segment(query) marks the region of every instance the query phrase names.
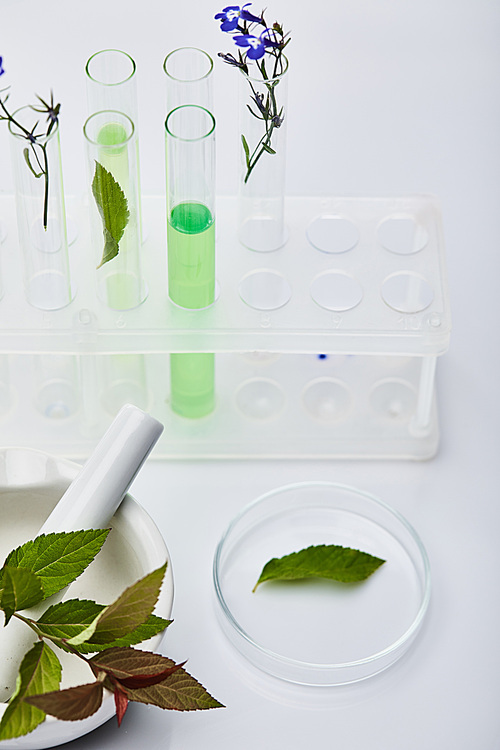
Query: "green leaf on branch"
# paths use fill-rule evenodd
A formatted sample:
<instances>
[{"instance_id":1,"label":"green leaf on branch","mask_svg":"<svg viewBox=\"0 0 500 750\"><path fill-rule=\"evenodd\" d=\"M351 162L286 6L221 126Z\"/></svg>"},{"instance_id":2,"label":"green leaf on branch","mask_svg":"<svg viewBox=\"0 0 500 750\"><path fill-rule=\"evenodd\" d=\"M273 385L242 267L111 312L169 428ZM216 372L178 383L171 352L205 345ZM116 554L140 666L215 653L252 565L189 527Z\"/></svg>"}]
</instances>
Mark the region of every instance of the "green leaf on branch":
<instances>
[{"instance_id":1,"label":"green leaf on branch","mask_svg":"<svg viewBox=\"0 0 500 750\"><path fill-rule=\"evenodd\" d=\"M21 664L15 693L8 704L0 722L0 740L10 739L27 734L35 729L45 718L45 712L29 704L26 699L32 695L58 689L60 682L62 669L59 660L51 648L44 643L38 641L25 656Z\"/></svg>"},{"instance_id":2,"label":"green leaf on branch","mask_svg":"<svg viewBox=\"0 0 500 750\"><path fill-rule=\"evenodd\" d=\"M274 580L297 580L315 577L326 578L341 582L349 583L358 582L366 579L379 567L386 561L361 551L337 545L316 545L290 554L280 558L273 558L265 565L255 586L253 592L262 582Z\"/></svg>"},{"instance_id":3,"label":"green leaf on branch","mask_svg":"<svg viewBox=\"0 0 500 750\"><path fill-rule=\"evenodd\" d=\"M61 720L72 721L84 719L94 714L100 707L102 703L104 688L100 681L58 691L53 691L42 694L30 696L25 702Z\"/></svg>"},{"instance_id":4,"label":"green leaf on branch","mask_svg":"<svg viewBox=\"0 0 500 750\"><path fill-rule=\"evenodd\" d=\"M40 635L51 640L63 649L72 651L75 646L78 650L80 645L88 641L94 633L100 616L106 607L89 600L81 600L75 599L62 602L50 607L35 624Z\"/></svg>"},{"instance_id":5,"label":"green leaf on branch","mask_svg":"<svg viewBox=\"0 0 500 750\"><path fill-rule=\"evenodd\" d=\"M82 600L74 599L55 604L46 610L36 624L37 629L45 637L56 640L65 639L82 654L92 653L114 646L131 646L142 642L156 635L165 629L171 622L155 615L150 615L146 621L124 636L103 644L93 642L93 635L95 628L91 633L89 630L106 607L90 600ZM64 648L64 644L57 643Z\"/></svg>"},{"instance_id":6,"label":"green leaf on branch","mask_svg":"<svg viewBox=\"0 0 500 750\"><path fill-rule=\"evenodd\" d=\"M167 564L165 564L126 589L117 599L102 612L92 637L92 642L96 644L105 644L126 636L147 621L157 601Z\"/></svg>"},{"instance_id":7,"label":"green leaf on branch","mask_svg":"<svg viewBox=\"0 0 500 750\"><path fill-rule=\"evenodd\" d=\"M29 150L27 147L23 149L23 153L25 161L29 169L34 176L37 179L42 177L44 173L43 171L37 172L33 167L30 160L29 154Z\"/></svg>"},{"instance_id":8,"label":"green leaf on branch","mask_svg":"<svg viewBox=\"0 0 500 750\"><path fill-rule=\"evenodd\" d=\"M250 150L246 139L244 135L242 133L241 138L245 155L247 169L250 165Z\"/></svg>"},{"instance_id":9,"label":"green leaf on branch","mask_svg":"<svg viewBox=\"0 0 500 750\"><path fill-rule=\"evenodd\" d=\"M260 115L254 112L252 108L248 104L246 105L252 116L259 120L264 121L265 121L266 117L265 119L262 115Z\"/></svg>"},{"instance_id":10,"label":"green leaf on branch","mask_svg":"<svg viewBox=\"0 0 500 750\"><path fill-rule=\"evenodd\" d=\"M39 536L15 549L9 554L0 573L0 587L3 587L4 570L6 566L20 568L25 568L36 574L40 579L45 599L75 580L87 567L93 560L101 548L110 530L108 529L53 533Z\"/></svg>"},{"instance_id":11,"label":"green leaf on branch","mask_svg":"<svg viewBox=\"0 0 500 750\"><path fill-rule=\"evenodd\" d=\"M78 645L77 648L80 653L92 653L113 647L124 647L136 645L151 638L160 633L173 622L164 619L155 615L151 614L146 621L127 634L108 643L100 644L94 642L92 637L88 642Z\"/></svg>"},{"instance_id":12,"label":"green leaf on branch","mask_svg":"<svg viewBox=\"0 0 500 750\"><path fill-rule=\"evenodd\" d=\"M265 144L262 144L263 149L268 153L272 155L275 155L276 153L277 152L268 145L264 143Z\"/></svg>"},{"instance_id":13,"label":"green leaf on branch","mask_svg":"<svg viewBox=\"0 0 500 750\"><path fill-rule=\"evenodd\" d=\"M31 570L24 568L13 567L6 565L2 570L2 588L0 598L0 607L5 613L5 624L6 626L15 612L33 606L43 600L44 594L41 583L40 578L34 574Z\"/></svg>"},{"instance_id":14,"label":"green leaf on branch","mask_svg":"<svg viewBox=\"0 0 500 750\"><path fill-rule=\"evenodd\" d=\"M222 704L212 697L201 684L184 670L183 666L166 657L154 653L132 649L110 649L95 656L90 660L94 670L102 670L119 682L124 688L129 700L157 706L164 709L184 711L199 710L222 707Z\"/></svg>"},{"instance_id":15,"label":"green leaf on branch","mask_svg":"<svg viewBox=\"0 0 500 750\"><path fill-rule=\"evenodd\" d=\"M94 177L92 183L92 192L103 223L104 247L102 257L97 269L118 255L119 249L119 243L122 238L130 216L127 199L122 189L111 173L96 160Z\"/></svg>"}]
</instances>

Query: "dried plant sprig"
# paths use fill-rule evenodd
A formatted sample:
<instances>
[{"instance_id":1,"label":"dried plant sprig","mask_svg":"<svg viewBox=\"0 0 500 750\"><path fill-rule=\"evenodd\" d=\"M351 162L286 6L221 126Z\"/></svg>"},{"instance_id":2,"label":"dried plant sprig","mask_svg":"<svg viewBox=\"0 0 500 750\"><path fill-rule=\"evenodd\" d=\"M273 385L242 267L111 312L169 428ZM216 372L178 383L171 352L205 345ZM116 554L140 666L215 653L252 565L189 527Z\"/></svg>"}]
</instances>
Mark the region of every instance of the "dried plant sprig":
<instances>
[{"instance_id":1,"label":"dried plant sprig","mask_svg":"<svg viewBox=\"0 0 500 750\"><path fill-rule=\"evenodd\" d=\"M238 58L230 53L218 53L222 60L228 64L239 69L248 79L251 91L250 102L247 106L251 114L264 123L264 133L256 144L250 144L243 133L241 139L244 151L246 167L244 182L246 183L259 160L266 153L273 156L276 152L272 140L274 131L282 125L285 115L283 107L279 107L276 95L276 87L279 82L278 77L284 73L288 63L283 51L291 40L288 33L284 33L282 25L276 22L269 28L264 16L264 10L258 17L246 9L252 4L248 3L242 6L227 6L222 12L215 15L215 19L221 22L221 30L232 35L234 41L238 48ZM253 62L262 78L263 92L259 91L250 77L250 66Z\"/></svg>"},{"instance_id":2,"label":"dried plant sprig","mask_svg":"<svg viewBox=\"0 0 500 750\"><path fill-rule=\"evenodd\" d=\"M36 179L44 178L43 217L43 228L47 231L48 223L49 191L49 168L47 148L47 140L58 123L61 104L54 102L53 92L51 91L49 104L37 95L38 105L28 105L33 112L47 115L45 128L39 129L40 123L38 119L30 130L20 123L7 107L7 102L9 98L9 86L7 88L0 90L0 119L9 122L27 142L28 146L24 148L23 153L28 168ZM2 58L0 58L0 69L3 74Z\"/></svg>"}]
</instances>

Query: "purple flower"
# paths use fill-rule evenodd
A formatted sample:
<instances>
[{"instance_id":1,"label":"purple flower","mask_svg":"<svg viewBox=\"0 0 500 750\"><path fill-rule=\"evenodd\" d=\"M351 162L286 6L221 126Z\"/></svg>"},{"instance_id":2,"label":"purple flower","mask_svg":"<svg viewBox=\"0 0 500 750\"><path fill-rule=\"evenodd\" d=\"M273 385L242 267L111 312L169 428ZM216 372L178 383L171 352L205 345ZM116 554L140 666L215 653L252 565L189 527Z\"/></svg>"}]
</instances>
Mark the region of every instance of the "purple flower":
<instances>
[{"instance_id":1,"label":"purple flower","mask_svg":"<svg viewBox=\"0 0 500 750\"><path fill-rule=\"evenodd\" d=\"M265 29L259 37L252 35L235 35L233 38L236 44L241 47L248 47L247 57L254 60L259 59L264 56L267 47L280 47L280 43L266 36L269 32L274 33L272 29Z\"/></svg>"},{"instance_id":2,"label":"purple flower","mask_svg":"<svg viewBox=\"0 0 500 750\"><path fill-rule=\"evenodd\" d=\"M252 3L247 3L240 8L240 6L227 6L222 12L215 15L215 19L221 20L221 30L227 32L231 32L237 29L240 18L253 23L261 23L261 19L253 15L249 11L245 10Z\"/></svg>"},{"instance_id":3,"label":"purple flower","mask_svg":"<svg viewBox=\"0 0 500 750\"><path fill-rule=\"evenodd\" d=\"M5 72L4 68L3 67L3 59L0 55L0 76L4 74Z\"/></svg>"}]
</instances>

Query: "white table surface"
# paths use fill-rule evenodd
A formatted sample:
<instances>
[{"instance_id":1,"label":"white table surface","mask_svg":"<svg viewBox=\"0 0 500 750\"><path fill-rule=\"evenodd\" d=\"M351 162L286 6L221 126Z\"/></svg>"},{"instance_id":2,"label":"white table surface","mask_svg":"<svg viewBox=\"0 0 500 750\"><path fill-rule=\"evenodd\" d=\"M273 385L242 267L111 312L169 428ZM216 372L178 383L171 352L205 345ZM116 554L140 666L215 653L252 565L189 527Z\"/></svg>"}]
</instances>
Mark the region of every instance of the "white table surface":
<instances>
[{"instance_id":1,"label":"white table surface","mask_svg":"<svg viewBox=\"0 0 500 750\"><path fill-rule=\"evenodd\" d=\"M442 202L454 328L450 350L438 364L438 393L442 439L438 457L426 463L316 461L171 463L150 461L133 484L133 494L150 511L165 536L172 557L176 590L172 624L162 650L176 660L189 659L188 668L227 708L183 715L132 704L119 731L112 722L72 744L73 748L195 750L268 748L341 747L351 750L471 750L496 750L500 745L498 698L500 602L499 399L500 139L500 5L490 0L355 0L350 3L273 0L269 12L293 31L289 124L288 191L293 194L320 192L365 195L425 192L437 194ZM350 484L372 492L403 513L419 532L429 554L433 580L432 601L422 632L410 652L389 671L361 683L334 689L300 688L266 676L244 661L226 641L215 619L211 571L214 549L227 522L247 502L277 486L307 479L324 479ZM63 102L62 144L67 191L76 192L84 170L81 127L85 114L83 67L89 54L106 46L125 49L137 60L140 74L141 159L144 189L152 193L164 190L162 121L164 94L161 66L165 54L176 46L195 44L213 53L230 49L210 17L221 8L201 0L177 5L156 0L88 0L84 4L71 0L2 0L0 11L0 50L7 72L0 84L12 84L15 103L51 87ZM220 193L234 191L235 71L223 69L217 78ZM6 134L0 131L0 190L12 192Z\"/></svg>"}]
</instances>

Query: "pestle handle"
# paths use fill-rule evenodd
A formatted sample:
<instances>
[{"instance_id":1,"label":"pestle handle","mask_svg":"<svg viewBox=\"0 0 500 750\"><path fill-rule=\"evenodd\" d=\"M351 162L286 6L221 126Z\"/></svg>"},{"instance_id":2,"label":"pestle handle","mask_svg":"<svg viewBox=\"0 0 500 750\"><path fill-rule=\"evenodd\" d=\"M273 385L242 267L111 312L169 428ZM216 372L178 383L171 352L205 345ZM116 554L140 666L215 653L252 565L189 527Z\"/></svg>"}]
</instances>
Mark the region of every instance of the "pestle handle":
<instances>
[{"instance_id":1,"label":"pestle handle","mask_svg":"<svg viewBox=\"0 0 500 750\"><path fill-rule=\"evenodd\" d=\"M163 431L162 424L133 405L126 405L120 411L90 456L41 528L38 534L106 527L120 504L130 485ZM7 700L14 690L20 662L23 656L33 643L35 636L23 623L11 622L0 638L0 702ZM64 589L34 608L23 612L36 618L50 605L61 599L68 589Z\"/></svg>"},{"instance_id":2,"label":"pestle handle","mask_svg":"<svg viewBox=\"0 0 500 750\"><path fill-rule=\"evenodd\" d=\"M40 534L46 533L105 527L120 504L130 485L163 431L163 425L155 419L135 406L128 404L121 409L87 461L48 517L40 530Z\"/></svg>"}]
</instances>

